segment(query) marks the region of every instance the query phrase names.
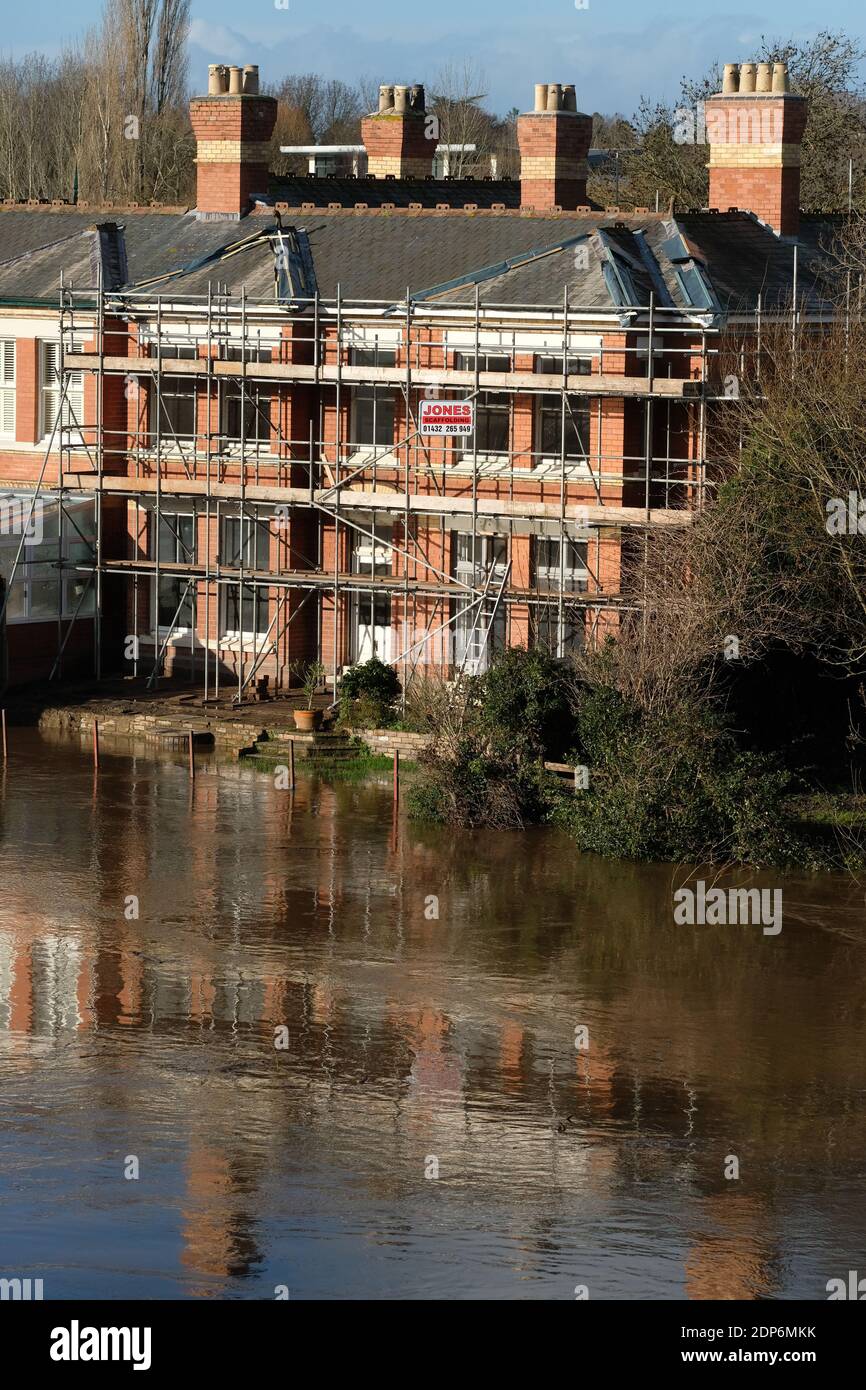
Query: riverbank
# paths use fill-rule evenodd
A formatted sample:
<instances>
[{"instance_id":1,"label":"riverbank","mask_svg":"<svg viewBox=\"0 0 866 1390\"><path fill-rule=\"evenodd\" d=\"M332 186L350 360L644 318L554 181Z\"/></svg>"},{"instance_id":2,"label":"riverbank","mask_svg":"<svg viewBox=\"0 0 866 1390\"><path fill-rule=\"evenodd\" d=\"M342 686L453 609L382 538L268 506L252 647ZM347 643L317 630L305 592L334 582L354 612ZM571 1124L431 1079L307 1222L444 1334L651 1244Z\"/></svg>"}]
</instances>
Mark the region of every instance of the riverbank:
<instances>
[{"instance_id":1,"label":"riverbank","mask_svg":"<svg viewBox=\"0 0 866 1390\"><path fill-rule=\"evenodd\" d=\"M431 736L394 729L359 729L337 726L323 695L316 703L323 713L323 729L317 733L303 733L294 728L294 710L302 706L301 697L245 702L209 699L183 685L151 691L136 683L116 681L50 690L30 690L8 696L5 705L11 744L15 727L34 727L47 734L55 733L90 741L97 723L101 738L144 740L163 750L187 745L191 733L197 747L212 746L218 755L234 757L249 756L255 762L263 744L278 748L293 743L297 754L320 765L345 763L354 752L354 776L384 770L398 752L403 764L413 762L432 742Z\"/></svg>"},{"instance_id":2,"label":"riverbank","mask_svg":"<svg viewBox=\"0 0 866 1390\"><path fill-rule=\"evenodd\" d=\"M471 718L456 741L446 703L440 709L441 734L413 732L401 727L359 729L340 722L326 692L316 698L324 726L316 733L299 732L293 721L303 697L247 700L207 698L187 684L165 683L151 692L143 682L126 680L22 692L6 701L8 736L13 751L16 727L25 726L90 747L97 723L102 746L112 740L121 750L187 752L191 736L198 756L212 748L216 759L244 760L260 771L272 773L291 761L301 770L344 781L376 780L391 773L395 753L409 782L409 810L414 817L459 827L520 828L551 822L568 831L580 849L605 856L664 862L734 862L818 869L860 870L866 860L866 798L844 790L815 790L795 783L768 760L740 754L730 742L709 772L698 758L704 731L693 727L678 732L673 752L660 758L657 729L645 729L604 700L588 722L571 714L571 678L564 667L520 652L494 665L486 679L475 681ZM567 779L547 772L550 766L569 770ZM551 750L567 761L549 762Z\"/></svg>"}]
</instances>

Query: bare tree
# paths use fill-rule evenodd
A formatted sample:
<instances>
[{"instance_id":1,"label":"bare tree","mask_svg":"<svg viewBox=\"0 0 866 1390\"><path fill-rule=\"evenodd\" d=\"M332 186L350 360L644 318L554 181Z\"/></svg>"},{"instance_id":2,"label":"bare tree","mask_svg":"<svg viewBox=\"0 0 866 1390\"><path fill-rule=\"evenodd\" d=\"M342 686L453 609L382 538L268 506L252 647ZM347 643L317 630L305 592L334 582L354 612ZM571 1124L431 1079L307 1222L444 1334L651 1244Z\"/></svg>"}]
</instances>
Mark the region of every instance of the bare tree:
<instances>
[{"instance_id":1,"label":"bare tree","mask_svg":"<svg viewBox=\"0 0 866 1390\"><path fill-rule=\"evenodd\" d=\"M654 527L631 548L631 563L624 567L624 591L634 598L638 614L623 619L616 643L606 653L588 652L581 659L581 678L614 684L640 708L662 712L683 692L713 694L733 638L738 662L757 663L776 650L809 654L838 674L861 674L866 660L866 384L861 367L866 353L866 334L857 273L866 245L866 221L858 219L839 247L841 270L828 285L836 295L834 320L816 325L785 311L763 323L759 358L754 330L744 329L740 341L731 341L719 371L737 370L738 394L717 407L711 429L715 470L709 502L702 511L682 518L682 524ZM850 255L853 276L841 258Z\"/></svg>"},{"instance_id":2,"label":"bare tree","mask_svg":"<svg viewBox=\"0 0 866 1390\"><path fill-rule=\"evenodd\" d=\"M271 93L278 99L278 113L271 148L271 169L275 174L300 173L306 171L303 157L280 155L280 146L288 144L356 144L360 142L360 120L365 108L365 98L360 89L338 80L327 80L316 74L287 75Z\"/></svg>"},{"instance_id":3,"label":"bare tree","mask_svg":"<svg viewBox=\"0 0 866 1390\"><path fill-rule=\"evenodd\" d=\"M439 141L441 145L464 146L475 145L475 153L459 149L449 156L449 167L452 175L463 176L482 165L491 152L494 120L479 104L486 96L486 81L482 72L470 58L460 63L446 64L435 76L429 105L439 124Z\"/></svg>"}]
</instances>

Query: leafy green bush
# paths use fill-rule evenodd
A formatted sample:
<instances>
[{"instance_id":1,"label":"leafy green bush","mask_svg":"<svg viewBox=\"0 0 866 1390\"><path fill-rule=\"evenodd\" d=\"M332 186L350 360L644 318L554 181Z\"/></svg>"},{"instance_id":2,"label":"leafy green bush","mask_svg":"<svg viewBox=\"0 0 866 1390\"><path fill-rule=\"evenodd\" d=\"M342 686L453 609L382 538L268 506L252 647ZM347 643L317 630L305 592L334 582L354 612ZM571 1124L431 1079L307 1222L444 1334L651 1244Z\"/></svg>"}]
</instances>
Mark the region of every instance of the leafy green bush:
<instances>
[{"instance_id":1,"label":"leafy green bush","mask_svg":"<svg viewBox=\"0 0 866 1390\"><path fill-rule=\"evenodd\" d=\"M574 716L571 705L572 674L564 663L538 649L511 648L498 655L488 671L477 682L476 698L480 699L482 724L486 730L498 736L510 737L529 754L554 760L560 758L574 743Z\"/></svg>"},{"instance_id":2,"label":"leafy green bush","mask_svg":"<svg viewBox=\"0 0 866 1390\"><path fill-rule=\"evenodd\" d=\"M684 702L662 713L650 715L633 707L614 689L583 691L578 712L578 735L590 777L587 790L558 795L552 817L572 833L581 849L612 857L785 865L814 863L814 857L786 815L786 801L792 790L792 777L772 757L742 750L710 706Z\"/></svg>"},{"instance_id":3,"label":"leafy green bush","mask_svg":"<svg viewBox=\"0 0 866 1390\"><path fill-rule=\"evenodd\" d=\"M342 676L340 688L341 693L353 699L367 694L378 699L383 703L391 703L398 697L401 691L400 681L394 668L373 656L367 662L349 667Z\"/></svg>"},{"instance_id":4,"label":"leafy green bush","mask_svg":"<svg viewBox=\"0 0 866 1390\"><path fill-rule=\"evenodd\" d=\"M543 766L544 757L554 758L574 743L575 724L570 702L569 668L544 653L517 648L500 653L485 675L464 678L453 694L463 713L458 734L447 739L447 748L421 755L419 777L409 796L410 811L419 818L432 819L457 827L516 828L546 819L550 803L550 790Z\"/></svg>"},{"instance_id":5,"label":"leafy green bush","mask_svg":"<svg viewBox=\"0 0 866 1390\"><path fill-rule=\"evenodd\" d=\"M349 667L343 675L340 686L340 716L342 722L358 728L382 727L393 719L392 707L401 693L400 681L394 668L373 657L364 663Z\"/></svg>"},{"instance_id":6,"label":"leafy green bush","mask_svg":"<svg viewBox=\"0 0 866 1390\"><path fill-rule=\"evenodd\" d=\"M408 799L412 815L457 827L517 828L547 820L559 824L573 836L579 849L614 858L812 867L851 861L860 851L852 839L841 854L826 837L805 834L788 810L794 777L773 755L743 749L711 701L691 695L645 708L606 681L606 667L596 666L597 684L579 684L566 667L543 654L516 650L502 655L485 675L467 682L461 728L443 738L444 747L423 755ZM584 764L589 770L589 787L578 791L554 782L544 771L544 758Z\"/></svg>"},{"instance_id":7,"label":"leafy green bush","mask_svg":"<svg viewBox=\"0 0 866 1390\"><path fill-rule=\"evenodd\" d=\"M394 727L396 717L392 708L388 705L383 705L376 697L366 694L362 694L355 698L341 696L340 705L340 722L348 728L365 730Z\"/></svg>"}]
</instances>

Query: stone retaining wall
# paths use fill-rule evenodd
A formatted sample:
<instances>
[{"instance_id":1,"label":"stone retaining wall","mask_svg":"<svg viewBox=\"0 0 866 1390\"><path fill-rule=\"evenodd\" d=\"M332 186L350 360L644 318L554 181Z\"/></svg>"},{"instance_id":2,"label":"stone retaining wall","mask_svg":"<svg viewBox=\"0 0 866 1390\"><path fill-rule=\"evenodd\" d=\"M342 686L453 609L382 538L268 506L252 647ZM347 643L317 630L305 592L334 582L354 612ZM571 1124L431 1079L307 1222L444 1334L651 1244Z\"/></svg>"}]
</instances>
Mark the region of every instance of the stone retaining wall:
<instances>
[{"instance_id":1,"label":"stone retaining wall","mask_svg":"<svg viewBox=\"0 0 866 1390\"><path fill-rule=\"evenodd\" d=\"M409 759L416 759L419 753L430 746L434 740L433 735L382 729L378 730L354 730L354 736L366 744L374 752L391 756L396 750L400 755Z\"/></svg>"},{"instance_id":2,"label":"stone retaining wall","mask_svg":"<svg viewBox=\"0 0 866 1390\"><path fill-rule=\"evenodd\" d=\"M91 734L94 719L98 719L101 734L124 738L154 737L167 730L211 734L217 746L240 748L267 738L282 742L292 739L300 743L316 742L316 735L298 733L291 728L269 727L265 708L260 722L252 723L233 717L226 719L217 714L209 716L198 710L188 714L182 710L164 710L136 711L106 702L105 704L59 706L42 710L38 722L40 729L57 731L67 734ZM396 750L402 757L413 760L435 741L433 735L385 729L351 731L351 735L366 745L373 752L391 757Z\"/></svg>"},{"instance_id":3,"label":"stone retaining wall","mask_svg":"<svg viewBox=\"0 0 866 1390\"><path fill-rule=\"evenodd\" d=\"M186 731L190 728L195 734L210 733L217 744L244 746L253 743L264 735L263 723L224 723L218 718L185 718L183 714L132 713L102 708L55 707L42 711L37 726L44 730L55 730L67 733L89 733L98 718L100 733L122 737L144 737L168 730Z\"/></svg>"}]
</instances>

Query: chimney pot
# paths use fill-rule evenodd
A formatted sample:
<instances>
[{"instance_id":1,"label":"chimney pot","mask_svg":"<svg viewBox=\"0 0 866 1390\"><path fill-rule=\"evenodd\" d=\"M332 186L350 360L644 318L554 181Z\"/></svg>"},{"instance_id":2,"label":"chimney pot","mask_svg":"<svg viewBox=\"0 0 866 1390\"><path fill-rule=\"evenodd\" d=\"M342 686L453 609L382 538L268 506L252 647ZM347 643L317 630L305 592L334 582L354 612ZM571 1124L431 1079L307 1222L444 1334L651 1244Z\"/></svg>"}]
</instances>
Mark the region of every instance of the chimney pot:
<instances>
[{"instance_id":1,"label":"chimney pot","mask_svg":"<svg viewBox=\"0 0 866 1390\"><path fill-rule=\"evenodd\" d=\"M723 94L733 94L738 92L739 88L739 64L726 64L724 68L722 90Z\"/></svg>"},{"instance_id":2,"label":"chimney pot","mask_svg":"<svg viewBox=\"0 0 866 1390\"><path fill-rule=\"evenodd\" d=\"M222 84L221 69L218 64L209 65L208 72L208 95L219 95L222 91Z\"/></svg>"},{"instance_id":3,"label":"chimney pot","mask_svg":"<svg viewBox=\"0 0 866 1390\"><path fill-rule=\"evenodd\" d=\"M539 113L547 110L547 84L535 84L535 95L534 110Z\"/></svg>"},{"instance_id":4,"label":"chimney pot","mask_svg":"<svg viewBox=\"0 0 866 1390\"><path fill-rule=\"evenodd\" d=\"M785 93L789 91L789 83L787 63L783 62L777 62L773 64L772 81L772 91L776 93Z\"/></svg>"},{"instance_id":5,"label":"chimney pot","mask_svg":"<svg viewBox=\"0 0 866 1390\"><path fill-rule=\"evenodd\" d=\"M576 103L576 90L574 84L567 84L562 86L563 109L570 112L576 112L577 108Z\"/></svg>"},{"instance_id":6,"label":"chimney pot","mask_svg":"<svg viewBox=\"0 0 866 1390\"><path fill-rule=\"evenodd\" d=\"M259 70L257 65L245 65L243 69L243 89L244 93L252 95L258 95L259 91Z\"/></svg>"},{"instance_id":7,"label":"chimney pot","mask_svg":"<svg viewBox=\"0 0 866 1390\"><path fill-rule=\"evenodd\" d=\"M394 90L394 109L397 114L405 114L408 108L408 89L406 85L395 85Z\"/></svg>"},{"instance_id":8,"label":"chimney pot","mask_svg":"<svg viewBox=\"0 0 866 1390\"><path fill-rule=\"evenodd\" d=\"M561 85L557 83L548 84L547 97L547 111L557 111L561 109L562 99L562 92Z\"/></svg>"},{"instance_id":9,"label":"chimney pot","mask_svg":"<svg viewBox=\"0 0 866 1390\"><path fill-rule=\"evenodd\" d=\"M740 76L739 89L740 93L751 93L755 91L756 87L756 66L753 62L745 63L740 66Z\"/></svg>"},{"instance_id":10,"label":"chimney pot","mask_svg":"<svg viewBox=\"0 0 866 1390\"><path fill-rule=\"evenodd\" d=\"M771 91L772 87L772 69L770 63L762 62L757 65L756 88L756 92L766 93Z\"/></svg>"},{"instance_id":11,"label":"chimney pot","mask_svg":"<svg viewBox=\"0 0 866 1390\"><path fill-rule=\"evenodd\" d=\"M411 109L417 112L425 112L425 92L423 84L415 84L411 87L409 96Z\"/></svg>"},{"instance_id":12,"label":"chimney pot","mask_svg":"<svg viewBox=\"0 0 866 1390\"><path fill-rule=\"evenodd\" d=\"M379 91L379 114L388 112L392 110L394 105L394 87L391 85L381 85Z\"/></svg>"},{"instance_id":13,"label":"chimney pot","mask_svg":"<svg viewBox=\"0 0 866 1390\"><path fill-rule=\"evenodd\" d=\"M239 66L233 65L229 67L229 87L228 89L230 94L240 94L242 91L242 70Z\"/></svg>"}]
</instances>

